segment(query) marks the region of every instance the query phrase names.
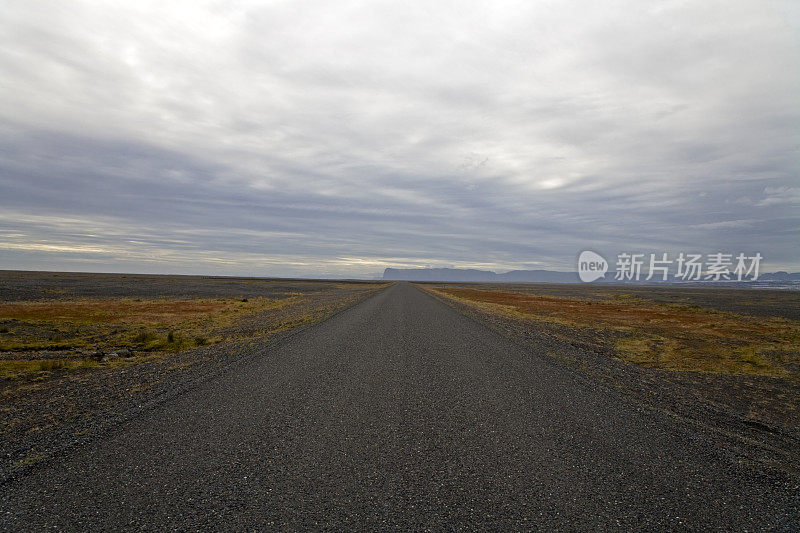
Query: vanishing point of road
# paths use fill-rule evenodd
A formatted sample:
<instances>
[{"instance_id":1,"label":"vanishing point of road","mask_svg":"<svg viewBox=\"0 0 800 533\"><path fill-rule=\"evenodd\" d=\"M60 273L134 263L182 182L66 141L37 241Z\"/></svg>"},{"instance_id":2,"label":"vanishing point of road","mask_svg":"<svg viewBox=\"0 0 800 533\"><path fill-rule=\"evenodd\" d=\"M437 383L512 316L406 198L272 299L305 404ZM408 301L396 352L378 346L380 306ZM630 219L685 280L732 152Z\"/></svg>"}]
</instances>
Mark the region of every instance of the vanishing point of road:
<instances>
[{"instance_id":1,"label":"vanishing point of road","mask_svg":"<svg viewBox=\"0 0 800 533\"><path fill-rule=\"evenodd\" d=\"M86 447L75 448L0 487L0 529L188 529L192 530L337 529L596 529L795 529L800 523L800 493L796 484L725 456L704 431L661 412L645 408L552 362L547 355L524 349L404 282L393 286L311 328L261 348L259 353L170 401L153 407Z\"/></svg>"}]
</instances>

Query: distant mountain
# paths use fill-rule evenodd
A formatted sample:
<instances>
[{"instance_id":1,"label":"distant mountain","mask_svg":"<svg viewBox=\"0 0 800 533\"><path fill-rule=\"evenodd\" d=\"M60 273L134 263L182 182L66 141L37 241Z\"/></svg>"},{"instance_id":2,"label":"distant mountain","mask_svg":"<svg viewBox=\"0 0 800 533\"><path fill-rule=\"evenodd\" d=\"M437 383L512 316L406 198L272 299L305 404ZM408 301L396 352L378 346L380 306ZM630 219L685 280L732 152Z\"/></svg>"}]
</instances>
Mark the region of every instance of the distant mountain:
<instances>
[{"instance_id":1,"label":"distant mountain","mask_svg":"<svg viewBox=\"0 0 800 533\"><path fill-rule=\"evenodd\" d=\"M565 272L542 270L517 270L499 274L495 272L475 269L433 268L415 269L403 269L387 268L383 275L383 280L434 281L471 282L539 282L562 283L574 283L579 281L577 274L573 272Z\"/></svg>"},{"instance_id":2,"label":"distant mountain","mask_svg":"<svg viewBox=\"0 0 800 533\"><path fill-rule=\"evenodd\" d=\"M382 280L432 281L439 282L484 282L507 283L517 282L580 283L577 273L573 272L542 270L516 270L503 273L476 269L434 268L406 269L385 268ZM800 273L790 273L781 271L773 273L763 273L758 277L758 282L774 283L785 282L800 282ZM609 272L596 283L621 283L614 279L614 272ZM651 283L677 283L677 281L659 282L655 280Z\"/></svg>"},{"instance_id":3,"label":"distant mountain","mask_svg":"<svg viewBox=\"0 0 800 533\"><path fill-rule=\"evenodd\" d=\"M790 273L783 271L772 273L765 273L760 275L758 279L760 281L800 281L800 273Z\"/></svg>"},{"instance_id":4,"label":"distant mountain","mask_svg":"<svg viewBox=\"0 0 800 533\"><path fill-rule=\"evenodd\" d=\"M501 281L506 282L539 282L562 283L574 283L580 281L576 272L569 272L542 270L515 270L501 274L497 274Z\"/></svg>"}]
</instances>

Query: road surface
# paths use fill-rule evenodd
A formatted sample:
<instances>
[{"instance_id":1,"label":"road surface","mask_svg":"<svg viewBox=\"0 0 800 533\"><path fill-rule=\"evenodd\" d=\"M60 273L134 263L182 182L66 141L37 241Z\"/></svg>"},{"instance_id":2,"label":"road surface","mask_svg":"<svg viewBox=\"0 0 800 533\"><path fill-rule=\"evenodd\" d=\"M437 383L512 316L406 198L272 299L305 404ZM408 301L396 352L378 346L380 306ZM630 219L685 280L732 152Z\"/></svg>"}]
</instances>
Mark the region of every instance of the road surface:
<instances>
[{"instance_id":1,"label":"road surface","mask_svg":"<svg viewBox=\"0 0 800 533\"><path fill-rule=\"evenodd\" d=\"M147 411L86 448L74 449L0 488L1 529L104 529L126 527L153 529L379 529L395 527L422 529L632 528L645 530L714 527L733 529L771 527L788 530L797 526L800 495L796 484L742 465L719 449L715 438L664 414L643 409L616 393L582 380L541 354L526 351L408 284L398 284L339 314L276 345L266 345L259 355L170 401Z\"/></svg>"}]
</instances>

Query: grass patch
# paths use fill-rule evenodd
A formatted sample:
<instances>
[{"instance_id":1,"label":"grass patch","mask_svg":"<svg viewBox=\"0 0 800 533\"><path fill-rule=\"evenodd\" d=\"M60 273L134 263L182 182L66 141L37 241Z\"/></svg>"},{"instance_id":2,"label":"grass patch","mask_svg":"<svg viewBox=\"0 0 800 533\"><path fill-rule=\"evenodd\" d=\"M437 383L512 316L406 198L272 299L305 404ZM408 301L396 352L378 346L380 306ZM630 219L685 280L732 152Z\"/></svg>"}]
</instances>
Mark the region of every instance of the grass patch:
<instances>
[{"instance_id":1,"label":"grass patch","mask_svg":"<svg viewBox=\"0 0 800 533\"><path fill-rule=\"evenodd\" d=\"M46 322L61 321L73 323L102 324L158 323L169 324L182 322L189 318L201 316L220 311L230 306L230 302L223 300L143 300L139 299L93 300L85 299L70 301L45 301L0 303L0 319L30 322Z\"/></svg>"},{"instance_id":2,"label":"grass patch","mask_svg":"<svg viewBox=\"0 0 800 533\"><path fill-rule=\"evenodd\" d=\"M31 466L40 462L47 457L43 454L28 454L23 458L18 460L13 463L13 467L18 468L26 467Z\"/></svg>"},{"instance_id":3,"label":"grass patch","mask_svg":"<svg viewBox=\"0 0 800 533\"><path fill-rule=\"evenodd\" d=\"M792 376L800 377L800 323L789 319L747 316L689 305L656 302L629 293L615 293L605 300L455 287L424 287L430 291L491 313L518 319L534 321L546 327L556 325L572 328L575 338L590 344L598 343L596 331L605 330L613 334L613 350L617 357L636 364L670 370L733 374L753 374L780 377Z\"/></svg>"},{"instance_id":4,"label":"grass patch","mask_svg":"<svg viewBox=\"0 0 800 533\"><path fill-rule=\"evenodd\" d=\"M153 387L151 383L140 383L135 385L134 385L127 390L131 394L135 394L137 393L146 391Z\"/></svg>"},{"instance_id":5,"label":"grass patch","mask_svg":"<svg viewBox=\"0 0 800 533\"><path fill-rule=\"evenodd\" d=\"M235 323L243 317L298 302L300 297L292 296L280 298L239 298L188 300L148 300L140 299L13 302L0 304L0 351L15 352L19 355L0 359L0 379L15 380L22 378L41 379L56 371L92 368L102 363L96 358L81 355L98 350L106 353L126 348L141 354L136 360L146 360L150 356L165 355L222 341L222 336L213 332ZM137 362L127 359L116 359L101 364L112 367L123 367ZM52 357L54 351L64 351L64 357Z\"/></svg>"},{"instance_id":6,"label":"grass patch","mask_svg":"<svg viewBox=\"0 0 800 533\"><path fill-rule=\"evenodd\" d=\"M97 349L127 347L139 350L177 352L191 347L212 344L222 338L207 333L231 324L243 316L281 307L297 301L297 297L274 298L218 299L178 300L163 299L155 300L136 299L14 302L0 304L0 351L34 351L91 348Z\"/></svg>"},{"instance_id":7,"label":"grass patch","mask_svg":"<svg viewBox=\"0 0 800 533\"><path fill-rule=\"evenodd\" d=\"M27 360L0 360L0 378L9 379L13 380L38 374L62 370L93 368L99 365L97 359L72 357L74 358L47 359Z\"/></svg>"},{"instance_id":8,"label":"grass patch","mask_svg":"<svg viewBox=\"0 0 800 533\"><path fill-rule=\"evenodd\" d=\"M171 365L166 368L167 371L182 370L192 367L195 363L194 361L186 361L179 363L175 363Z\"/></svg>"}]
</instances>

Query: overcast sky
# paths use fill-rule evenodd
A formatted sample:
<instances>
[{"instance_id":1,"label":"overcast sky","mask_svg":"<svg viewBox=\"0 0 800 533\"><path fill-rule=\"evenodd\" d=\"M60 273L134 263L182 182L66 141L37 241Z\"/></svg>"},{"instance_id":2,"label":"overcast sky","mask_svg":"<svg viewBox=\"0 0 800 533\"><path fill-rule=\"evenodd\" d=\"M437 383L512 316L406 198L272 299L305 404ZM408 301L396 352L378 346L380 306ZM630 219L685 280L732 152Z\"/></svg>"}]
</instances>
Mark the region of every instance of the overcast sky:
<instances>
[{"instance_id":1,"label":"overcast sky","mask_svg":"<svg viewBox=\"0 0 800 533\"><path fill-rule=\"evenodd\" d=\"M0 17L0 268L64 270L321 276L367 276L389 267L448 266L504 270L524 268L573 269L578 252L589 248L613 257L620 252L761 252L766 270L800 270L800 2L703 1L339 2L134 1L50 2L4 0Z\"/></svg>"}]
</instances>

